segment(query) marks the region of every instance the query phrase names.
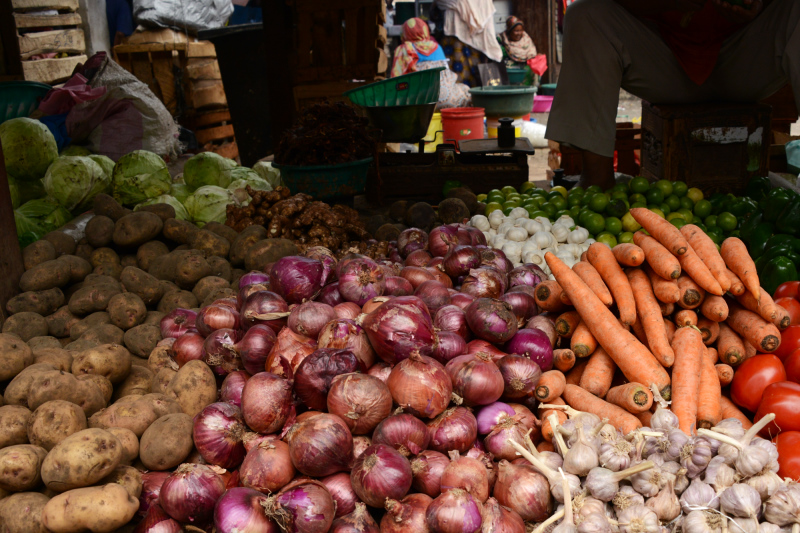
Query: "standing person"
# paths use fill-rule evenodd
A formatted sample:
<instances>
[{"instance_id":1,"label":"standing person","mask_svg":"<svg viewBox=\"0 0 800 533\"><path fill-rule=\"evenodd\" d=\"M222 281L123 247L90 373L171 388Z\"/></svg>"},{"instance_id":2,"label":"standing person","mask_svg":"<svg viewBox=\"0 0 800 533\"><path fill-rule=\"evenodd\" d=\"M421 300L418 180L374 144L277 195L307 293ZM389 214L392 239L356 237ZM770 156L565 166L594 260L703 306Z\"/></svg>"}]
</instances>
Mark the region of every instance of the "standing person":
<instances>
[{"instance_id":1,"label":"standing person","mask_svg":"<svg viewBox=\"0 0 800 533\"><path fill-rule=\"evenodd\" d=\"M578 0L567 8L564 24L563 63L545 137L582 149L581 186L598 185L604 188L614 185L613 164L617 107L620 88L655 104L686 104L716 101L755 102L774 93L788 82L792 84L796 102L800 107L800 0L745 0L742 6L719 0Z\"/></svg>"},{"instance_id":2,"label":"standing person","mask_svg":"<svg viewBox=\"0 0 800 533\"><path fill-rule=\"evenodd\" d=\"M131 0L106 0L106 12L109 31L109 36L111 40L112 51L114 46L121 44L125 37L129 36L134 32L135 28L133 20Z\"/></svg>"},{"instance_id":3,"label":"standing person","mask_svg":"<svg viewBox=\"0 0 800 533\"><path fill-rule=\"evenodd\" d=\"M515 16L510 16L506 21L506 30L497 37L503 51L503 59L507 67L515 67L519 68L526 67L529 59L536 57L537 51L533 41L524 28L523 22Z\"/></svg>"}]
</instances>

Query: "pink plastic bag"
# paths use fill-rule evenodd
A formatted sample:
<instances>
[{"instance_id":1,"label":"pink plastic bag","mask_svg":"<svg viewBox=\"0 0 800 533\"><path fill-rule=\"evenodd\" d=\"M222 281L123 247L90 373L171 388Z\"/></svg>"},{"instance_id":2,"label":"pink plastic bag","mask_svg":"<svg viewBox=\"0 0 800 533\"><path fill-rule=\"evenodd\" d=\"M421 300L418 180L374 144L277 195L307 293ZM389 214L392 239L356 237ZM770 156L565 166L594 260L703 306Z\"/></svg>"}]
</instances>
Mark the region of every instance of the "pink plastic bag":
<instances>
[{"instance_id":1,"label":"pink plastic bag","mask_svg":"<svg viewBox=\"0 0 800 533\"><path fill-rule=\"evenodd\" d=\"M539 54L533 58L528 60L527 63L528 65L534 73L540 76L544 74L548 70L547 59L546 54Z\"/></svg>"},{"instance_id":2,"label":"pink plastic bag","mask_svg":"<svg viewBox=\"0 0 800 533\"><path fill-rule=\"evenodd\" d=\"M66 82L63 87L51 89L40 103L39 109L43 112L49 115L55 115L69 112L75 105L100 98L106 93L106 87L92 87L88 84L88 80L80 74L76 74Z\"/></svg>"}]
</instances>

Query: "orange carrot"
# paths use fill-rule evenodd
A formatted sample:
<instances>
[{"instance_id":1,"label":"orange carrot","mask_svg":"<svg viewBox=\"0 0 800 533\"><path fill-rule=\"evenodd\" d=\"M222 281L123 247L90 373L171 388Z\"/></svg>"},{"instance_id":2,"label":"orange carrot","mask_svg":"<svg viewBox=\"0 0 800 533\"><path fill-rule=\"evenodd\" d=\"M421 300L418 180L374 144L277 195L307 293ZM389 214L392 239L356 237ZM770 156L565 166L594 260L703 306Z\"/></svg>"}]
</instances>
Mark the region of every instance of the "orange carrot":
<instances>
[{"instance_id":1,"label":"orange carrot","mask_svg":"<svg viewBox=\"0 0 800 533\"><path fill-rule=\"evenodd\" d=\"M567 415L563 410L551 409L541 410L541 414L540 412L542 424L541 429L542 438L549 442L552 442L553 436L553 429L550 424L549 415L554 414L557 416L559 425L563 423L567 420ZM558 405L567 405L561 397L560 397L548 402L549 404Z\"/></svg>"},{"instance_id":2,"label":"orange carrot","mask_svg":"<svg viewBox=\"0 0 800 533\"><path fill-rule=\"evenodd\" d=\"M632 331L636 337L646 348L652 352L652 350L648 343L647 339L647 335L642 323L641 317L638 317L637 321L630 327Z\"/></svg>"},{"instance_id":3,"label":"orange carrot","mask_svg":"<svg viewBox=\"0 0 800 533\"><path fill-rule=\"evenodd\" d=\"M685 253L688 247L688 243L684 237L678 229L668 221L646 208L634 208L629 211L634 219L675 256L679 256Z\"/></svg>"},{"instance_id":4,"label":"orange carrot","mask_svg":"<svg viewBox=\"0 0 800 533\"><path fill-rule=\"evenodd\" d=\"M702 334L704 345L709 346L715 343L719 335L719 323L715 322L705 317L699 317L696 325Z\"/></svg>"},{"instance_id":5,"label":"orange carrot","mask_svg":"<svg viewBox=\"0 0 800 533\"><path fill-rule=\"evenodd\" d=\"M543 403L548 403L561 396L566 385L566 380L564 374L558 370L550 370L542 374L535 390L535 395L536 399Z\"/></svg>"},{"instance_id":6,"label":"orange carrot","mask_svg":"<svg viewBox=\"0 0 800 533\"><path fill-rule=\"evenodd\" d=\"M702 303L705 297L705 290L698 286L688 275L681 275L677 281L681 295L681 299L676 303L685 309L693 309L699 307Z\"/></svg>"},{"instance_id":7,"label":"orange carrot","mask_svg":"<svg viewBox=\"0 0 800 533\"><path fill-rule=\"evenodd\" d=\"M555 448L551 441L543 440L536 445L537 451L542 452L548 451L549 452L555 452Z\"/></svg>"},{"instance_id":8,"label":"orange carrot","mask_svg":"<svg viewBox=\"0 0 800 533\"><path fill-rule=\"evenodd\" d=\"M579 386L584 389L601 398L605 396L611 385L616 367L613 361L601 346L592 354L579 382Z\"/></svg>"},{"instance_id":9,"label":"orange carrot","mask_svg":"<svg viewBox=\"0 0 800 533\"><path fill-rule=\"evenodd\" d=\"M589 329L588 325L581 321L570 338L570 347L578 358L585 358L592 354L597 349L597 341Z\"/></svg>"},{"instance_id":10,"label":"orange carrot","mask_svg":"<svg viewBox=\"0 0 800 533\"><path fill-rule=\"evenodd\" d=\"M705 350L700 332L696 328L686 327L678 329L673 340L673 349L675 353L675 363L672 370L672 400L671 409L678 419L680 429L689 435L694 434L697 420L698 406L698 398L702 360Z\"/></svg>"},{"instance_id":11,"label":"orange carrot","mask_svg":"<svg viewBox=\"0 0 800 533\"><path fill-rule=\"evenodd\" d=\"M716 425L721 419L721 407L719 398L721 397L721 386L717 371L707 349L703 349L701 364L699 382L699 390L697 400L697 426L701 428L710 428Z\"/></svg>"},{"instance_id":12,"label":"orange carrot","mask_svg":"<svg viewBox=\"0 0 800 533\"><path fill-rule=\"evenodd\" d=\"M608 419L608 423L614 426L618 429L625 435L641 427L641 423L637 418L620 407L609 403L594 395L580 387L568 384L565 389L563 398L569 406L579 411L588 412L594 414L602 419Z\"/></svg>"},{"instance_id":13,"label":"orange carrot","mask_svg":"<svg viewBox=\"0 0 800 533\"><path fill-rule=\"evenodd\" d=\"M687 224L680 228L681 232L687 240L687 241L717 281L723 291L727 292L730 288L731 280L726 274L727 267L718 250L716 245L706 233L701 230L698 226L691 224Z\"/></svg>"},{"instance_id":14,"label":"orange carrot","mask_svg":"<svg viewBox=\"0 0 800 533\"><path fill-rule=\"evenodd\" d=\"M588 262L587 256L585 250L581 255L579 259L580 262Z\"/></svg>"},{"instance_id":15,"label":"orange carrot","mask_svg":"<svg viewBox=\"0 0 800 533\"><path fill-rule=\"evenodd\" d=\"M674 321L677 327L696 326L698 321L697 315L694 311L685 309L681 309L675 313L674 317Z\"/></svg>"},{"instance_id":16,"label":"orange carrot","mask_svg":"<svg viewBox=\"0 0 800 533\"><path fill-rule=\"evenodd\" d=\"M555 329L559 336L567 338L571 337L580 321L580 317L577 311L571 310L573 311L567 311L558 316L555 322Z\"/></svg>"},{"instance_id":17,"label":"orange carrot","mask_svg":"<svg viewBox=\"0 0 800 533\"><path fill-rule=\"evenodd\" d=\"M633 239L635 244L642 248L646 256L648 264L656 274L666 280L676 279L681 273L681 267L679 262L675 256L666 248L660 244L657 240L650 236L646 235L640 231L634 233Z\"/></svg>"},{"instance_id":18,"label":"orange carrot","mask_svg":"<svg viewBox=\"0 0 800 533\"><path fill-rule=\"evenodd\" d=\"M567 306L572 306L572 304L567 295L562 290L559 295L560 300L563 305Z\"/></svg>"},{"instance_id":19,"label":"orange carrot","mask_svg":"<svg viewBox=\"0 0 800 533\"><path fill-rule=\"evenodd\" d=\"M597 270L611 292L618 308L621 322L628 325L633 324L636 320L636 306L633 293L628 280L608 246L599 242L591 244L587 251L588 260Z\"/></svg>"},{"instance_id":20,"label":"orange carrot","mask_svg":"<svg viewBox=\"0 0 800 533\"><path fill-rule=\"evenodd\" d=\"M561 301L561 296L562 289L556 280L544 280L536 286L534 296L538 306L542 309L549 312L556 313L563 312L566 308L565 304Z\"/></svg>"},{"instance_id":21,"label":"orange carrot","mask_svg":"<svg viewBox=\"0 0 800 533\"><path fill-rule=\"evenodd\" d=\"M557 349L553 351L554 367L562 372L566 372L573 368L576 362L576 356L571 349Z\"/></svg>"},{"instance_id":22,"label":"orange carrot","mask_svg":"<svg viewBox=\"0 0 800 533\"><path fill-rule=\"evenodd\" d=\"M683 272L690 276L696 283L709 293L721 296L725 293L716 279L705 264L702 261L690 245L686 252L678 258Z\"/></svg>"},{"instance_id":23,"label":"orange carrot","mask_svg":"<svg viewBox=\"0 0 800 533\"><path fill-rule=\"evenodd\" d=\"M785 329L790 323L790 318L783 308L780 308L774 301L767 291L761 288L761 300L757 301L749 291L737 297L737 301L745 308L760 315L764 319L771 322L781 329Z\"/></svg>"},{"instance_id":24,"label":"orange carrot","mask_svg":"<svg viewBox=\"0 0 800 533\"><path fill-rule=\"evenodd\" d=\"M644 329L647 340L647 345L653 354L662 366L669 367L674 363L675 356L668 342L663 319L658 302L655 297L649 280L646 274L640 269L628 269L627 276L633 291L639 319Z\"/></svg>"},{"instance_id":25,"label":"orange carrot","mask_svg":"<svg viewBox=\"0 0 800 533\"><path fill-rule=\"evenodd\" d=\"M720 400L722 412L721 415L723 419L732 418L736 418L741 422L744 429L746 430L752 427L752 423L747 416L743 414L733 402L725 396L721 396Z\"/></svg>"},{"instance_id":26,"label":"orange carrot","mask_svg":"<svg viewBox=\"0 0 800 533\"><path fill-rule=\"evenodd\" d=\"M659 301L666 303L676 303L680 298L680 291L675 279L668 280L655 273L649 264L645 263L642 267L644 271L647 275L653 287L654 294Z\"/></svg>"},{"instance_id":27,"label":"orange carrot","mask_svg":"<svg viewBox=\"0 0 800 533\"><path fill-rule=\"evenodd\" d=\"M709 357L713 364L719 363L719 359L717 350L713 347L709 346L706 347Z\"/></svg>"},{"instance_id":28,"label":"orange carrot","mask_svg":"<svg viewBox=\"0 0 800 533\"><path fill-rule=\"evenodd\" d=\"M726 269L726 273L729 279L731 284L729 292L735 296L739 296L743 294L746 290L744 283L739 279L737 275L733 273L730 269Z\"/></svg>"},{"instance_id":29,"label":"orange carrot","mask_svg":"<svg viewBox=\"0 0 800 533\"><path fill-rule=\"evenodd\" d=\"M719 324L719 333L717 341L717 350L720 361L733 367L737 366L745 359L746 353L744 343L741 337L724 322Z\"/></svg>"},{"instance_id":30,"label":"orange carrot","mask_svg":"<svg viewBox=\"0 0 800 533\"><path fill-rule=\"evenodd\" d=\"M775 325L763 319L761 316L746 309L737 303L731 302L729 306L730 310L727 322L730 327L734 330L744 339L750 342L758 351L765 352L772 352L776 350L780 344L781 340L780 333Z\"/></svg>"},{"instance_id":31,"label":"orange carrot","mask_svg":"<svg viewBox=\"0 0 800 533\"><path fill-rule=\"evenodd\" d=\"M711 295L707 295L701 306L701 313L708 319L717 322L722 322L727 319L729 311L728 306L724 298L713 294Z\"/></svg>"},{"instance_id":32,"label":"orange carrot","mask_svg":"<svg viewBox=\"0 0 800 533\"><path fill-rule=\"evenodd\" d=\"M666 371L649 351L629 332L622 328L614 315L607 309L587 286L581 281L579 277L551 252L546 252L545 259L554 276L573 302L582 319L599 343L605 350L628 380L648 385L655 385L665 399L670 398L669 377Z\"/></svg>"},{"instance_id":33,"label":"orange carrot","mask_svg":"<svg viewBox=\"0 0 800 533\"><path fill-rule=\"evenodd\" d=\"M663 317L669 317L673 314L676 307L674 303L667 303L659 302L660 311Z\"/></svg>"},{"instance_id":34,"label":"orange carrot","mask_svg":"<svg viewBox=\"0 0 800 533\"><path fill-rule=\"evenodd\" d=\"M723 241L720 252L728 268L736 274L745 286L752 294L756 300L760 300L760 284L756 270L755 264L750 256L745 244L738 238L734 237L730 237Z\"/></svg>"},{"instance_id":35,"label":"orange carrot","mask_svg":"<svg viewBox=\"0 0 800 533\"><path fill-rule=\"evenodd\" d=\"M723 387L728 385L731 383L734 376L734 369L729 365L720 363L715 365L716 370L720 384Z\"/></svg>"},{"instance_id":36,"label":"orange carrot","mask_svg":"<svg viewBox=\"0 0 800 533\"><path fill-rule=\"evenodd\" d=\"M601 276L588 260L582 260L573 265L572 269L584 282L601 301L605 306L610 307L613 303L613 298Z\"/></svg>"},{"instance_id":37,"label":"orange carrot","mask_svg":"<svg viewBox=\"0 0 800 533\"><path fill-rule=\"evenodd\" d=\"M649 410L653 403L653 394L648 388L638 383L627 383L622 385L610 388L604 399L608 402L618 406L633 414L644 412Z\"/></svg>"},{"instance_id":38,"label":"orange carrot","mask_svg":"<svg viewBox=\"0 0 800 533\"><path fill-rule=\"evenodd\" d=\"M751 357L755 356L758 352L754 345L749 342L748 340L744 339L743 338L743 342L745 349L745 360L749 359Z\"/></svg>"},{"instance_id":39,"label":"orange carrot","mask_svg":"<svg viewBox=\"0 0 800 533\"><path fill-rule=\"evenodd\" d=\"M650 410L639 413L635 414L635 415L639 420L643 427L650 427L651 419L653 414Z\"/></svg>"},{"instance_id":40,"label":"orange carrot","mask_svg":"<svg viewBox=\"0 0 800 533\"><path fill-rule=\"evenodd\" d=\"M775 304L777 315L775 320L773 323L781 330L786 329L791 323L791 317L786 309L780 305Z\"/></svg>"},{"instance_id":41,"label":"orange carrot","mask_svg":"<svg viewBox=\"0 0 800 533\"><path fill-rule=\"evenodd\" d=\"M645 259L644 251L637 245L630 243L620 243L612 248L612 253L620 265L632 267L636 267L642 264Z\"/></svg>"},{"instance_id":42,"label":"orange carrot","mask_svg":"<svg viewBox=\"0 0 800 533\"><path fill-rule=\"evenodd\" d=\"M672 321L664 319L664 322L667 338L671 346L677 327Z\"/></svg>"},{"instance_id":43,"label":"orange carrot","mask_svg":"<svg viewBox=\"0 0 800 533\"><path fill-rule=\"evenodd\" d=\"M581 360L576 360L576 363L572 369L565 374L567 384L573 384L577 385L580 381L582 375L588 363L588 359Z\"/></svg>"}]
</instances>

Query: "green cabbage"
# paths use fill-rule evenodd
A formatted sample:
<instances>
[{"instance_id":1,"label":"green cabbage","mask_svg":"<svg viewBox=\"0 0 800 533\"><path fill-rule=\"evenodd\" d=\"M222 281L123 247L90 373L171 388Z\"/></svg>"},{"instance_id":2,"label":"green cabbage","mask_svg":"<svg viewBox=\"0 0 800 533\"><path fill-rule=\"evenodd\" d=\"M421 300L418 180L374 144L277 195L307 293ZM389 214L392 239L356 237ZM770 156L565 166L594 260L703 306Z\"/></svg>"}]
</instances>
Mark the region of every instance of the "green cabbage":
<instances>
[{"instance_id":1,"label":"green cabbage","mask_svg":"<svg viewBox=\"0 0 800 533\"><path fill-rule=\"evenodd\" d=\"M246 167L239 167L232 170L231 175L232 180L230 184L227 188L233 192L237 189L244 188L249 184L253 189L269 191L273 190L272 186L256 172Z\"/></svg>"},{"instance_id":2,"label":"green cabbage","mask_svg":"<svg viewBox=\"0 0 800 533\"><path fill-rule=\"evenodd\" d=\"M70 145L62 150L59 155L62 156L86 156L93 155L91 151L84 147L75 145Z\"/></svg>"},{"instance_id":3,"label":"green cabbage","mask_svg":"<svg viewBox=\"0 0 800 533\"><path fill-rule=\"evenodd\" d=\"M88 158L92 160L96 163L103 169L104 173L108 176L109 182L111 181L115 164L113 160L108 157L104 155L96 154L92 154L87 156Z\"/></svg>"},{"instance_id":4,"label":"green cabbage","mask_svg":"<svg viewBox=\"0 0 800 533\"><path fill-rule=\"evenodd\" d=\"M19 187L14 179L9 177L8 182L10 193L11 200L12 204L12 208L15 209L21 204L21 193Z\"/></svg>"},{"instance_id":5,"label":"green cabbage","mask_svg":"<svg viewBox=\"0 0 800 533\"><path fill-rule=\"evenodd\" d=\"M23 180L17 179L9 175L8 179L10 187L16 188L18 196L18 205L24 204L26 202L31 200L43 198L46 194L43 185L42 180Z\"/></svg>"},{"instance_id":6,"label":"green cabbage","mask_svg":"<svg viewBox=\"0 0 800 533\"><path fill-rule=\"evenodd\" d=\"M35 241L51 231L58 229L72 219L71 214L53 198L47 197L26 202L13 212L17 229L17 234L21 244L25 245Z\"/></svg>"},{"instance_id":7,"label":"green cabbage","mask_svg":"<svg viewBox=\"0 0 800 533\"><path fill-rule=\"evenodd\" d=\"M171 176L163 159L154 153L143 150L137 150L123 156L115 165L112 178L113 186L113 197L122 204L128 206L133 206L146 200L169 192L171 183Z\"/></svg>"},{"instance_id":8,"label":"green cabbage","mask_svg":"<svg viewBox=\"0 0 800 533\"><path fill-rule=\"evenodd\" d=\"M58 155L57 145L54 136L46 126L37 120L21 117L8 120L0 124L0 140L2 144L6 168L9 175L22 181L40 180L45 174L49 166Z\"/></svg>"},{"instance_id":9,"label":"green cabbage","mask_svg":"<svg viewBox=\"0 0 800 533\"><path fill-rule=\"evenodd\" d=\"M194 156L185 163L183 174L183 178L185 182L190 188L195 189L204 186L211 185L225 188L229 186L231 181L231 170L237 166L235 162L229 159L223 157L213 152L203 152Z\"/></svg>"},{"instance_id":10,"label":"green cabbage","mask_svg":"<svg viewBox=\"0 0 800 533\"><path fill-rule=\"evenodd\" d=\"M142 207L150 205L162 203L170 205L174 208L177 220L189 220L189 216L183 204L178 199L170 195L166 194L145 201L137 205L134 209L134 211L139 211Z\"/></svg>"},{"instance_id":11,"label":"green cabbage","mask_svg":"<svg viewBox=\"0 0 800 533\"><path fill-rule=\"evenodd\" d=\"M284 185L279 170L273 167L271 162L259 161L253 166L253 170L258 173L261 177L269 183L273 189Z\"/></svg>"},{"instance_id":12,"label":"green cabbage","mask_svg":"<svg viewBox=\"0 0 800 533\"><path fill-rule=\"evenodd\" d=\"M90 206L95 196L100 193L107 193L110 189L110 177L104 172L103 168L88 157L76 156L62 156L55 160L49 168L43 180L43 184L48 196L55 198L67 209L71 211L86 209Z\"/></svg>"},{"instance_id":13,"label":"green cabbage","mask_svg":"<svg viewBox=\"0 0 800 533\"><path fill-rule=\"evenodd\" d=\"M169 194L178 200L179 202L184 203L186 199L192 194L192 190L186 185L182 183L173 183L170 188Z\"/></svg>"},{"instance_id":14,"label":"green cabbage","mask_svg":"<svg viewBox=\"0 0 800 533\"><path fill-rule=\"evenodd\" d=\"M220 223L224 223L226 219L226 208L228 204L235 203L233 193L230 191L217 186L204 186L199 188L183 202L192 222L201 227L210 222L215 221Z\"/></svg>"}]
</instances>

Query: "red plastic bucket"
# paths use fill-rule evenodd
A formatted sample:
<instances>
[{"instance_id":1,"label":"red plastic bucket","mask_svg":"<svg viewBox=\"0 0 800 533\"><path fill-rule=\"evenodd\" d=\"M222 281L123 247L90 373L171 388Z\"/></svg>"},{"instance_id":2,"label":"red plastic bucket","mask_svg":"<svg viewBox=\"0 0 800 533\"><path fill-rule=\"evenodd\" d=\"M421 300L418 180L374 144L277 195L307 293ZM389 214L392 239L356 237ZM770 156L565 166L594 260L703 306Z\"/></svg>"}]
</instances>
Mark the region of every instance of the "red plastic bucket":
<instances>
[{"instance_id":1,"label":"red plastic bucket","mask_svg":"<svg viewBox=\"0 0 800 533\"><path fill-rule=\"evenodd\" d=\"M442 109L441 114L445 141L453 140L458 141L473 139L482 139L484 136L484 108L468 107L470 108L458 108Z\"/></svg>"}]
</instances>

